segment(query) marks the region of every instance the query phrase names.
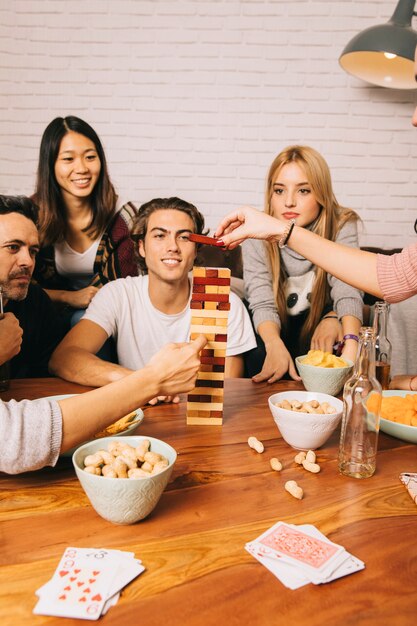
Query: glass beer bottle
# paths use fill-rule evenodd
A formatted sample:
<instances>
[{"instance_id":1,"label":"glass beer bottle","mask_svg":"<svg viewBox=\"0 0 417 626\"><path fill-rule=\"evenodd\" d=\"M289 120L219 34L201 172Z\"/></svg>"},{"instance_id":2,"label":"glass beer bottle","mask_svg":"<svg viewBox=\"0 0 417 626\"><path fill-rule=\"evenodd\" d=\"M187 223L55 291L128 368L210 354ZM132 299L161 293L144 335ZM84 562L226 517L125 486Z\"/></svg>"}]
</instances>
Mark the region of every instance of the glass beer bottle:
<instances>
[{"instance_id":1,"label":"glass beer bottle","mask_svg":"<svg viewBox=\"0 0 417 626\"><path fill-rule=\"evenodd\" d=\"M353 375L345 383L343 395L344 407L339 452L339 470L341 474L356 478L364 478L371 477L375 471L382 390L375 374L375 330L370 327L362 327L359 336L359 345Z\"/></svg>"},{"instance_id":2,"label":"glass beer bottle","mask_svg":"<svg viewBox=\"0 0 417 626\"><path fill-rule=\"evenodd\" d=\"M375 304L374 323L374 327L376 335L375 348L376 372L376 376L383 390L389 388L390 376L391 357L392 347L387 335L387 329L389 310L389 304L384 301L377 301Z\"/></svg>"},{"instance_id":3,"label":"glass beer bottle","mask_svg":"<svg viewBox=\"0 0 417 626\"><path fill-rule=\"evenodd\" d=\"M9 388L9 384L10 380L9 362L4 362L6 363L0 364L0 392L5 391ZM3 303L3 289L0 285L0 323L4 316Z\"/></svg>"}]
</instances>

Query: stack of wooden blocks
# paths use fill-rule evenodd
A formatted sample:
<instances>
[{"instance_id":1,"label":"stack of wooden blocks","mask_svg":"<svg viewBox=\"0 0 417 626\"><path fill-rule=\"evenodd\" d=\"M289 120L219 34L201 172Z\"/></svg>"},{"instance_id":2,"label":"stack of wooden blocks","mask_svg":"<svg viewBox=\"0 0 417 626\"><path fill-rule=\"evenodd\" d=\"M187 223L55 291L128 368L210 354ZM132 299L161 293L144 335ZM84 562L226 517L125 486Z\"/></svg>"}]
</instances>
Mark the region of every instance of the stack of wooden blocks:
<instances>
[{"instance_id":1,"label":"stack of wooden blocks","mask_svg":"<svg viewBox=\"0 0 417 626\"><path fill-rule=\"evenodd\" d=\"M231 274L230 269L222 268L211 268L193 267L193 289L191 301L191 340L195 338L200 334L204 334L209 341L201 353L201 365L195 388L188 396L187 407L187 424L221 425L223 418L224 378L226 354L228 314L230 307L229 299Z\"/></svg>"}]
</instances>

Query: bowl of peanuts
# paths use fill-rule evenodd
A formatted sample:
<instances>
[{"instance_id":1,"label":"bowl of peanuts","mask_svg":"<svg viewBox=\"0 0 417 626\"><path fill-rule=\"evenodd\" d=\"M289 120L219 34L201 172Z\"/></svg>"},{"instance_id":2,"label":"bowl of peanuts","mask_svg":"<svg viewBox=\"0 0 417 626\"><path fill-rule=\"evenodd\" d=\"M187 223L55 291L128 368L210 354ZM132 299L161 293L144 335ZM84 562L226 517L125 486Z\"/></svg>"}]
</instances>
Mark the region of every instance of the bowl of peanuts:
<instances>
[{"instance_id":1,"label":"bowl of peanuts","mask_svg":"<svg viewBox=\"0 0 417 626\"><path fill-rule=\"evenodd\" d=\"M333 355L327 352L323 352L319 350L310 350L308 354L296 357L295 362L298 372L307 391L321 392L333 396L338 395L347 379L351 375L353 368L353 362Z\"/></svg>"},{"instance_id":2,"label":"bowl of peanuts","mask_svg":"<svg viewBox=\"0 0 417 626\"><path fill-rule=\"evenodd\" d=\"M300 391L295 390L273 394L269 398L269 406L274 420L284 440L295 449L304 450L314 450L322 446L328 439L340 423L343 410L343 402L337 398L324 393Z\"/></svg>"},{"instance_id":3,"label":"bowl of peanuts","mask_svg":"<svg viewBox=\"0 0 417 626\"><path fill-rule=\"evenodd\" d=\"M385 433L407 442L417 443L417 392L400 390L384 390L382 394L380 429Z\"/></svg>"},{"instance_id":4,"label":"bowl of peanuts","mask_svg":"<svg viewBox=\"0 0 417 626\"><path fill-rule=\"evenodd\" d=\"M72 457L73 464L80 483L96 512L106 520L118 524L131 524L145 518L156 506L170 478L177 456L176 451L168 444L156 438L140 436L128 436L121 438L109 437L89 442L77 448Z\"/></svg>"}]
</instances>

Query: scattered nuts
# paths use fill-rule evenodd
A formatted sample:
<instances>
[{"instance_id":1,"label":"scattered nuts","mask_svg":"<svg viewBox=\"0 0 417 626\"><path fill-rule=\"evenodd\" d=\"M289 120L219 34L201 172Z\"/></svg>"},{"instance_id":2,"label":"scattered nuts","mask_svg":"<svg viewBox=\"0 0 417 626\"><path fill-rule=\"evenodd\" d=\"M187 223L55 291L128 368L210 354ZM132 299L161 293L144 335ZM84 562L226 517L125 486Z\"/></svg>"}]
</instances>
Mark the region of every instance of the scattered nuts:
<instances>
[{"instance_id":1,"label":"scattered nuts","mask_svg":"<svg viewBox=\"0 0 417 626\"><path fill-rule=\"evenodd\" d=\"M310 450L306 453L305 460L310 463L315 463L316 461L316 455L314 451Z\"/></svg>"},{"instance_id":2,"label":"scattered nuts","mask_svg":"<svg viewBox=\"0 0 417 626\"><path fill-rule=\"evenodd\" d=\"M281 471L283 467L281 462L276 458L275 457L270 459L270 463L271 467L274 471Z\"/></svg>"},{"instance_id":3,"label":"scattered nuts","mask_svg":"<svg viewBox=\"0 0 417 626\"><path fill-rule=\"evenodd\" d=\"M264 447L263 443L253 436L248 437L248 443L249 447L253 449L257 452L260 453L264 452Z\"/></svg>"},{"instance_id":4,"label":"scattered nuts","mask_svg":"<svg viewBox=\"0 0 417 626\"><path fill-rule=\"evenodd\" d=\"M303 491L301 487L299 487L296 481L290 480L285 483L284 488L294 497L298 499L302 499L303 497Z\"/></svg>"},{"instance_id":5,"label":"scattered nuts","mask_svg":"<svg viewBox=\"0 0 417 626\"><path fill-rule=\"evenodd\" d=\"M294 460L296 463L301 465L306 458L306 454L304 451L300 451L294 458Z\"/></svg>"},{"instance_id":6,"label":"scattered nuts","mask_svg":"<svg viewBox=\"0 0 417 626\"><path fill-rule=\"evenodd\" d=\"M321 469L319 464L308 462L307 460L304 460L302 464L304 468L305 469L310 472L313 473L319 473Z\"/></svg>"}]
</instances>

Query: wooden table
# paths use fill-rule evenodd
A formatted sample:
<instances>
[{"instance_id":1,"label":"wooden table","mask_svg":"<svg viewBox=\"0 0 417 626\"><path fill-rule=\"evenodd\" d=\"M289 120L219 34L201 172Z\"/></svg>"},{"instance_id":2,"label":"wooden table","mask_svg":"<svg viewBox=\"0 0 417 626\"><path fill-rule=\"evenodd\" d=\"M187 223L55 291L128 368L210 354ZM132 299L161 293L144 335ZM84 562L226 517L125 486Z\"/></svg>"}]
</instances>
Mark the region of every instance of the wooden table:
<instances>
[{"instance_id":1,"label":"wooden table","mask_svg":"<svg viewBox=\"0 0 417 626\"><path fill-rule=\"evenodd\" d=\"M398 479L402 471L417 471L417 448L381 433L376 475L370 479L358 480L340 476L336 466L338 431L317 454L322 473L312 475L293 463L295 452L280 437L266 404L269 393L302 386L284 381L273 385L256 385L246 378L226 381L224 427L185 426L185 403L147 408L138 432L166 440L175 447L179 455L171 480L156 509L148 518L132 526L115 526L99 517L91 507L68 460L61 460L57 467L18 476L1 475L0 623L4 626L80 623L75 620L32 615L36 590L51 577L66 546L112 548L133 551L144 563L147 571L125 589L120 600L101 620L106 624L160 626L212 626L336 625L412 625L417 619L417 508ZM244 550L244 543L255 538L278 520L299 524L310 523L365 562L366 570L325 585L308 585L295 591L287 589ZM55 379L15 381L8 396L32 398L86 389ZM294 499L282 489L286 480L297 479L306 493L302 502ZM255 435L265 443L265 452L259 455L247 446L248 435ZM270 471L269 459L275 455L285 464L281 474Z\"/></svg>"}]
</instances>

